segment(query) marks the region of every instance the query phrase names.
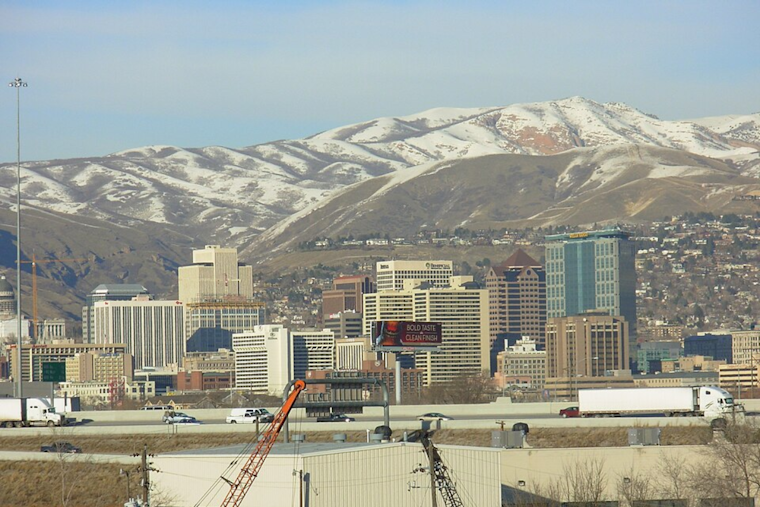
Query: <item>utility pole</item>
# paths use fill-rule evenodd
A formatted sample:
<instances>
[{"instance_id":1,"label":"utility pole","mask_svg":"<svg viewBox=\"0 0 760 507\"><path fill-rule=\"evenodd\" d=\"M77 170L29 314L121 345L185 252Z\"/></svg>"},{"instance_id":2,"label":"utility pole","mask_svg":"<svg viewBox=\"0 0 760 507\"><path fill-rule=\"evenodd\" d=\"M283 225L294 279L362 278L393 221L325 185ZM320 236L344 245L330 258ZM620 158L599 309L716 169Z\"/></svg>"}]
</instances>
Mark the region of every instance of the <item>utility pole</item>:
<instances>
[{"instance_id":1,"label":"utility pole","mask_svg":"<svg viewBox=\"0 0 760 507\"><path fill-rule=\"evenodd\" d=\"M141 483L143 491L142 490L143 498L143 504L145 507L149 507L149 492L150 488L149 475L149 471L147 459L147 444L144 444L141 459L141 470L142 478Z\"/></svg>"},{"instance_id":2,"label":"utility pole","mask_svg":"<svg viewBox=\"0 0 760 507\"><path fill-rule=\"evenodd\" d=\"M437 496L436 477L435 464L434 453L432 449L426 449L428 455L429 461L429 472L431 483L432 507L437 507Z\"/></svg>"},{"instance_id":3,"label":"utility pole","mask_svg":"<svg viewBox=\"0 0 760 507\"><path fill-rule=\"evenodd\" d=\"M150 486L149 471L156 471L148 461L148 456L152 457L154 455L149 455L147 451L147 444L144 444L144 447L141 453L132 454L131 456L136 457L141 456L141 464L136 471L140 472L141 476L142 499L142 503L141 507L149 507L149 500Z\"/></svg>"}]
</instances>

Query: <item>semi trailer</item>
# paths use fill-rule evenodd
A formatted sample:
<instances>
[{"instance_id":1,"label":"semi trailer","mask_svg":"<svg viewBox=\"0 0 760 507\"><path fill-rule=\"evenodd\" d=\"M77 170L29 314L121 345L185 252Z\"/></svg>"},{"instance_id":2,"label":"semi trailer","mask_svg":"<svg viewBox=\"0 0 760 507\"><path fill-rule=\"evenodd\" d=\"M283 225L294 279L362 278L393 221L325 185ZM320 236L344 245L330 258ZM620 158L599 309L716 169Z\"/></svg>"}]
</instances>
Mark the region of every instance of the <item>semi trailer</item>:
<instances>
[{"instance_id":1,"label":"semi trailer","mask_svg":"<svg viewBox=\"0 0 760 507\"><path fill-rule=\"evenodd\" d=\"M65 418L56 412L54 407L46 400L42 398L0 398L0 427L20 427L40 425L53 426L61 426L65 424Z\"/></svg>"},{"instance_id":2,"label":"semi trailer","mask_svg":"<svg viewBox=\"0 0 760 507\"><path fill-rule=\"evenodd\" d=\"M730 415L743 412L743 406L735 404L732 395L723 389L712 386L701 386L697 387L661 387L639 388L579 389L579 416L584 417L595 417L646 414L663 414L667 416L701 416L711 419L725 418Z\"/></svg>"}]
</instances>

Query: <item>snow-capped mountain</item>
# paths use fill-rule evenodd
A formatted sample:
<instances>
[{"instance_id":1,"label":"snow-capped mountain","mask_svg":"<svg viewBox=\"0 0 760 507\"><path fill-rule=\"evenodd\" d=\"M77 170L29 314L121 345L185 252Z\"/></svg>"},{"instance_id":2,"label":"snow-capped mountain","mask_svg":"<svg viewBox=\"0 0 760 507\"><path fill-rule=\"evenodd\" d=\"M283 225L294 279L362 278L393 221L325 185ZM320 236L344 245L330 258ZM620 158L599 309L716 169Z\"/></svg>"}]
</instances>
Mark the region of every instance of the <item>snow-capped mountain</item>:
<instances>
[{"instance_id":1,"label":"snow-capped mountain","mask_svg":"<svg viewBox=\"0 0 760 507\"><path fill-rule=\"evenodd\" d=\"M390 227L491 226L558 223L584 224L598 220L646 219L691 210L739 212L753 200L734 197L760 195L760 114L708 118L686 121L666 121L619 103L602 104L578 97L556 101L485 108L438 108L403 117L383 118L333 129L302 139L273 142L244 148L147 146L100 157L23 163L22 200L28 217L23 255L30 257L32 248L39 257L91 259L60 274L59 285L75 291L80 298L100 282L146 283L146 279L160 280L163 287L173 279L176 266L189 262L188 249L212 243L241 247L252 263L299 241L346 231L391 232ZM0 165L0 244L10 244L14 238L15 164ZM0 248L0 268L12 269L16 258ZM146 269L147 256L155 263ZM41 291L48 281L41 277Z\"/></svg>"},{"instance_id":2,"label":"snow-capped mountain","mask_svg":"<svg viewBox=\"0 0 760 507\"><path fill-rule=\"evenodd\" d=\"M149 146L93 158L24 163L22 196L26 204L45 210L89 216L128 226L149 222L187 228L208 241L244 243L297 211L313 207L338 190L361 181L424 164L497 154L553 155L577 148L632 144L670 148L744 164L756 160L760 139L760 114L689 121L665 121L620 103L601 104L578 96L558 101L474 109L439 108L399 118L384 118L330 130L305 139L275 142L239 149L216 147L185 149L168 146ZM12 203L13 171L0 171L0 198Z\"/></svg>"}]
</instances>

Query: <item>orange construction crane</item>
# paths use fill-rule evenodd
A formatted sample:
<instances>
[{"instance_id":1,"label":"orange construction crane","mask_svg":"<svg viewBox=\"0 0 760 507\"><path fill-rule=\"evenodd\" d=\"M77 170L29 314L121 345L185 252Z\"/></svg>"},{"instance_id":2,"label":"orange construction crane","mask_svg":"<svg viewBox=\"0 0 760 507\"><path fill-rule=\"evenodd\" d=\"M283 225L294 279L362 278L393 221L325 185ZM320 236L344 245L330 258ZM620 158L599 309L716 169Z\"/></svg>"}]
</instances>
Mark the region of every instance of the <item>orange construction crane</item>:
<instances>
[{"instance_id":1,"label":"orange construction crane","mask_svg":"<svg viewBox=\"0 0 760 507\"><path fill-rule=\"evenodd\" d=\"M275 442L298 396L306 388L306 383L302 380L296 380L292 390L285 402L274 418L270 426L264 433L257 446L241 469L237 478L234 482L228 481L230 490L222 503L222 507L239 507L245 496L259 472L264 462Z\"/></svg>"},{"instance_id":2,"label":"orange construction crane","mask_svg":"<svg viewBox=\"0 0 760 507\"><path fill-rule=\"evenodd\" d=\"M20 261L22 264L27 263L31 264L32 268L32 286L33 308L33 314L31 334L34 338L37 338L38 308L37 301L37 264L44 264L58 262L71 262L88 261L88 259L76 258L58 258L38 260L33 252L30 260Z\"/></svg>"}]
</instances>

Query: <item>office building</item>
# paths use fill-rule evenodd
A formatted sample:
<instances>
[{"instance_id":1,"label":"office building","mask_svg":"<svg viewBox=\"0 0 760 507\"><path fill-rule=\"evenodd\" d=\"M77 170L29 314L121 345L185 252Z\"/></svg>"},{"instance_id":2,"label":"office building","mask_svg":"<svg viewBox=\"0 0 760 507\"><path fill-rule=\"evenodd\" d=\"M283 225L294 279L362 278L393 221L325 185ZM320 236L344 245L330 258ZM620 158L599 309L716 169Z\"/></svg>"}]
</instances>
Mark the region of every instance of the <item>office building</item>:
<instances>
[{"instance_id":1,"label":"office building","mask_svg":"<svg viewBox=\"0 0 760 507\"><path fill-rule=\"evenodd\" d=\"M510 346L504 351L498 354L497 378L502 386L518 385L541 391L544 385L546 376L546 351L537 349L537 342L529 337L523 337L516 345Z\"/></svg>"},{"instance_id":2,"label":"office building","mask_svg":"<svg viewBox=\"0 0 760 507\"><path fill-rule=\"evenodd\" d=\"M637 367L640 373L653 373L662 371L662 361L672 360L677 359L682 356L682 346L680 341L650 341L650 342L639 343L637 353Z\"/></svg>"},{"instance_id":3,"label":"office building","mask_svg":"<svg viewBox=\"0 0 760 507\"><path fill-rule=\"evenodd\" d=\"M72 382L87 382L91 381L106 382L116 378L124 378L131 382L133 378L133 357L129 354L120 354L88 353L80 353L65 359L65 364L66 380Z\"/></svg>"},{"instance_id":4,"label":"office building","mask_svg":"<svg viewBox=\"0 0 760 507\"><path fill-rule=\"evenodd\" d=\"M193 250L193 265L179 267L178 273L179 299L185 303L187 351L214 351L221 348L230 349L232 345L232 335L265 324L265 304L253 300L253 274L252 267L239 263L237 250L233 248L222 248L217 245L208 245L203 249Z\"/></svg>"},{"instance_id":5,"label":"office building","mask_svg":"<svg viewBox=\"0 0 760 507\"><path fill-rule=\"evenodd\" d=\"M235 389L244 389L263 394L281 395L288 383L293 379L291 355L292 345L288 329L280 325L264 325L255 327L251 330L233 334L232 340L233 344L235 371Z\"/></svg>"},{"instance_id":6,"label":"office building","mask_svg":"<svg viewBox=\"0 0 760 507\"><path fill-rule=\"evenodd\" d=\"M189 266L181 266L178 270L179 300L186 304L211 301L220 301L229 296L239 296L246 300L253 299L253 274L251 266L244 265L239 262L237 250L233 248L222 248L217 245L208 245L203 249L193 250L193 264Z\"/></svg>"},{"instance_id":7,"label":"office building","mask_svg":"<svg viewBox=\"0 0 760 507\"><path fill-rule=\"evenodd\" d=\"M453 275L453 261L403 261L394 260L378 262L376 266L376 288L378 292L385 291L396 291L404 289L404 280L414 281L416 285L423 282L428 282L434 287L448 287L450 279Z\"/></svg>"},{"instance_id":8,"label":"office building","mask_svg":"<svg viewBox=\"0 0 760 507\"><path fill-rule=\"evenodd\" d=\"M498 335L505 333L513 333L533 339L539 349L543 350L545 343L546 305L546 275L542 266L523 251L518 250L504 262L491 268L486 277L486 286L489 292L490 333L491 341L496 340Z\"/></svg>"},{"instance_id":9,"label":"office building","mask_svg":"<svg viewBox=\"0 0 760 507\"><path fill-rule=\"evenodd\" d=\"M377 361L380 355L390 356L392 359L395 354L381 354L372 351L372 340L368 337L357 337L355 338L336 338L335 343L335 356L334 369L338 371L349 371L360 370L363 368L366 361ZM386 364L385 359L380 359L385 367L392 367L396 363Z\"/></svg>"},{"instance_id":10,"label":"office building","mask_svg":"<svg viewBox=\"0 0 760 507\"><path fill-rule=\"evenodd\" d=\"M130 301L138 297L152 299L152 297L149 292L144 286L137 284L100 284L86 298L85 305L82 310L82 334L84 343L95 343L93 323L93 311L95 302L108 301Z\"/></svg>"},{"instance_id":11,"label":"office building","mask_svg":"<svg viewBox=\"0 0 760 507\"><path fill-rule=\"evenodd\" d=\"M370 276L361 276L346 276L334 278L331 289L322 292L323 303L322 308L322 315L325 316L350 311L362 313L363 294L375 292L374 283Z\"/></svg>"},{"instance_id":12,"label":"office building","mask_svg":"<svg viewBox=\"0 0 760 507\"><path fill-rule=\"evenodd\" d=\"M13 317L0 321L0 338L16 338L18 331L17 320L14 314ZM21 325L21 336L23 341L27 343L29 336L30 338L31 321L27 319L22 314Z\"/></svg>"},{"instance_id":13,"label":"office building","mask_svg":"<svg viewBox=\"0 0 760 507\"><path fill-rule=\"evenodd\" d=\"M751 329L753 330L731 331L731 355L733 364L750 365L760 365L760 330Z\"/></svg>"},{"instance_id":14,"label":"office building","mask_svg":"<svg viewBox=\"0 0 760 507\"><path fill-rule=\"evenodd\" d=\"M47 363L65 363L66 359L74 357L79 354L96 354L119 355L124 356L126 352L126 345L121 343L107 344L89 344L75 343L70 340L66 340L49 344L39 344L35 345L27 344L22 344L22 377L24 381L42 381L42 364ZM18 377L18 357L16 344L10 344L8 348L8 356L10 363L10 371L14 379Z\"/></svg>"},{"instance_id":15,"label":"office building","mask_svg":"<svg viewBox=\"0 0 760 507\"><path fill-rule=\"evenodd\" d=\"M636 336L636 297L635 249L629 233L616 229L546 236L545 260L547 296L547 318L554 318L577 315L587 311L602 310L613 316L619 315L625 318L633 344Z\"/></svg>"},{"instance_id":16,"label":"office building","mask_svg":"<svg viewBox=\"0 0 760 507\"><path fill-rule=\"evenodd\" d=\"M241 296L236 296L217 301L209 301L189 303L185 305L186 315L187 351L200 352L216 351L220 349L230 349L232 345L232 334L242 332L265 323L265 304L249 300L243 300Z\"/></svg>"},{"instance_id":17,"label":"office building","mask_svg":"<svg viewBox=\"0 0 760 507\"><path fill-rule=\"evenodd\" d=\"M292 370L294 379L300 379L305 378L306 370L331 370L334 368L335 352L335 335L331 330L327 329L321 330L294 330L290 331L290 335L292 344Z\"/></svg>"},{"instance_id":18,"label":"office building","mask_svg":"<svg viewBox=\"0 0 760 507\"><path fill-rule=\"evenodd\" d=\"M689 336L684 339L684 356L708 356L716 360L724 360L728 364L733 364L732 334L723 334L701 333L695 336Z\"/></svg>"},{"instance_id":19,"label":"office building","mask_svg":"<svg viewBox=\"0 0 760 507\"><path fill-rule=\"evenodd\" d=\"M181 392L188 391L208 391L227 390L234 387L234 372L210 372L196 371L188 372L180 371L177 375L177 390Z\"/></svg>"},{"instance_id":20,"label":"office building","mask_svg":"<svg viewBox=\"0 0 760 507\"><path fill-rule=\"evenodd\" d=\"M109 405L113 408L120 405L124 400L143 401L156 396L156 390L153 382L129 380L123 378L116 381L63 382L59 384L59 390L57 396L80 397L85 404L104 407Z\"/></svg>"},{"instance_id":21,"label":"office building","mask_svg":"<svg viewBox=\"0 0 760 507\"><path fill-rule=\"evenodd\" d=\"M233 334L233 350L235 354L235 388L246 389L256 392L280 395L290 380L305 378L306 370L333 370L335 355L335 338L331 330L289 330L281 325L256 326L253 330Z\"/></svg>"},{"instance_id":22,"label":"office building","mask_svg":"<svg viewBox=\"0 0 760 507\"><path fill-rule=\"evenodd\" d=\"M568 316L548 319L546 333L547 377L599 377L615 371L629 371L629 344L628 325L623 317L608 315L604 312L587 312L581 315Z\"/></svg>"},{"instance_id":23,"label":"office building","mask_svg":"<svg viewBox=\"0 0 760 507\"><path fill-rule=\"evenodd\" d=\"M760 366L747 364L732 364L728 365L721 365L719 368L719 387L727 390L738 397L743 396L747 398L755 398L760 386Z\"/></svg>"},{"instance_id":24,"label":"office building","mask_svg":"<svg viewBox=\"0 0 760 507\"><path fill-rule=\"evenodd\" d=\"M434 287L429 281L414 287L414 280L406 280L404 290L384 291L365 295L364 306L364 334L370 337L372 324L377 321L394 320L442 323L442 344L439 352L418 352L414 354L416 367L422 370L427 384L450 381L464 375L478 374L490 368L490 345L488 303L488 291L473 283L471 277L450 277L445 287Z\"/></svg>"},{"instance_id":25,"label":"office building","mask_svg":"<svg viewBox=\"0 0 760 507\"><path fill-rule=\"evenodd\" d=\"M189 372L195 371L210 372L233 372L235 367L234 354L231 349L221 349L221 350L205 352L187 352L183 359L182 370Z\"/></svg>"},{"instance_id":26,"label":"office building","mask_svg":"<svg viewBox=\"0 0 760 507\"><path fill-rule=\"evenodd\" d=\"M660 361L661 373L666 374L684 372L718 372L720 367L728 363L724 360L716 360L709 356L696 355L696 356L681 357L676 359L664 359Z\"/></svg>"},{"instance_id":27,"label":"office building","mask_svg":"<svg viewBox=\"0 0 760 507\"><path fill-rule=\"evenodd\" d=\"M362 336L362 328L363 318L362 314L352 311L345 311L335 314L325 315L324 320L324 328L331 330L336 338L354 338Z\"/></svg>"},{"instance_id":28,"label":"office building","mask_svg":"<svg viewBox=\"0 0 760 507\"><path fill-rule=\"evenodd\" d=\"M184 304L180 301L159 301L144 299L131 301L100 301L94 303L93 324L95 341L99 344L109 344L122 343L126 345L126 352L133 355L135 369L143 369L147 367L160 368L172 366L176 369L181 362L186 350Z\"/></svg>"}]
</instances>

